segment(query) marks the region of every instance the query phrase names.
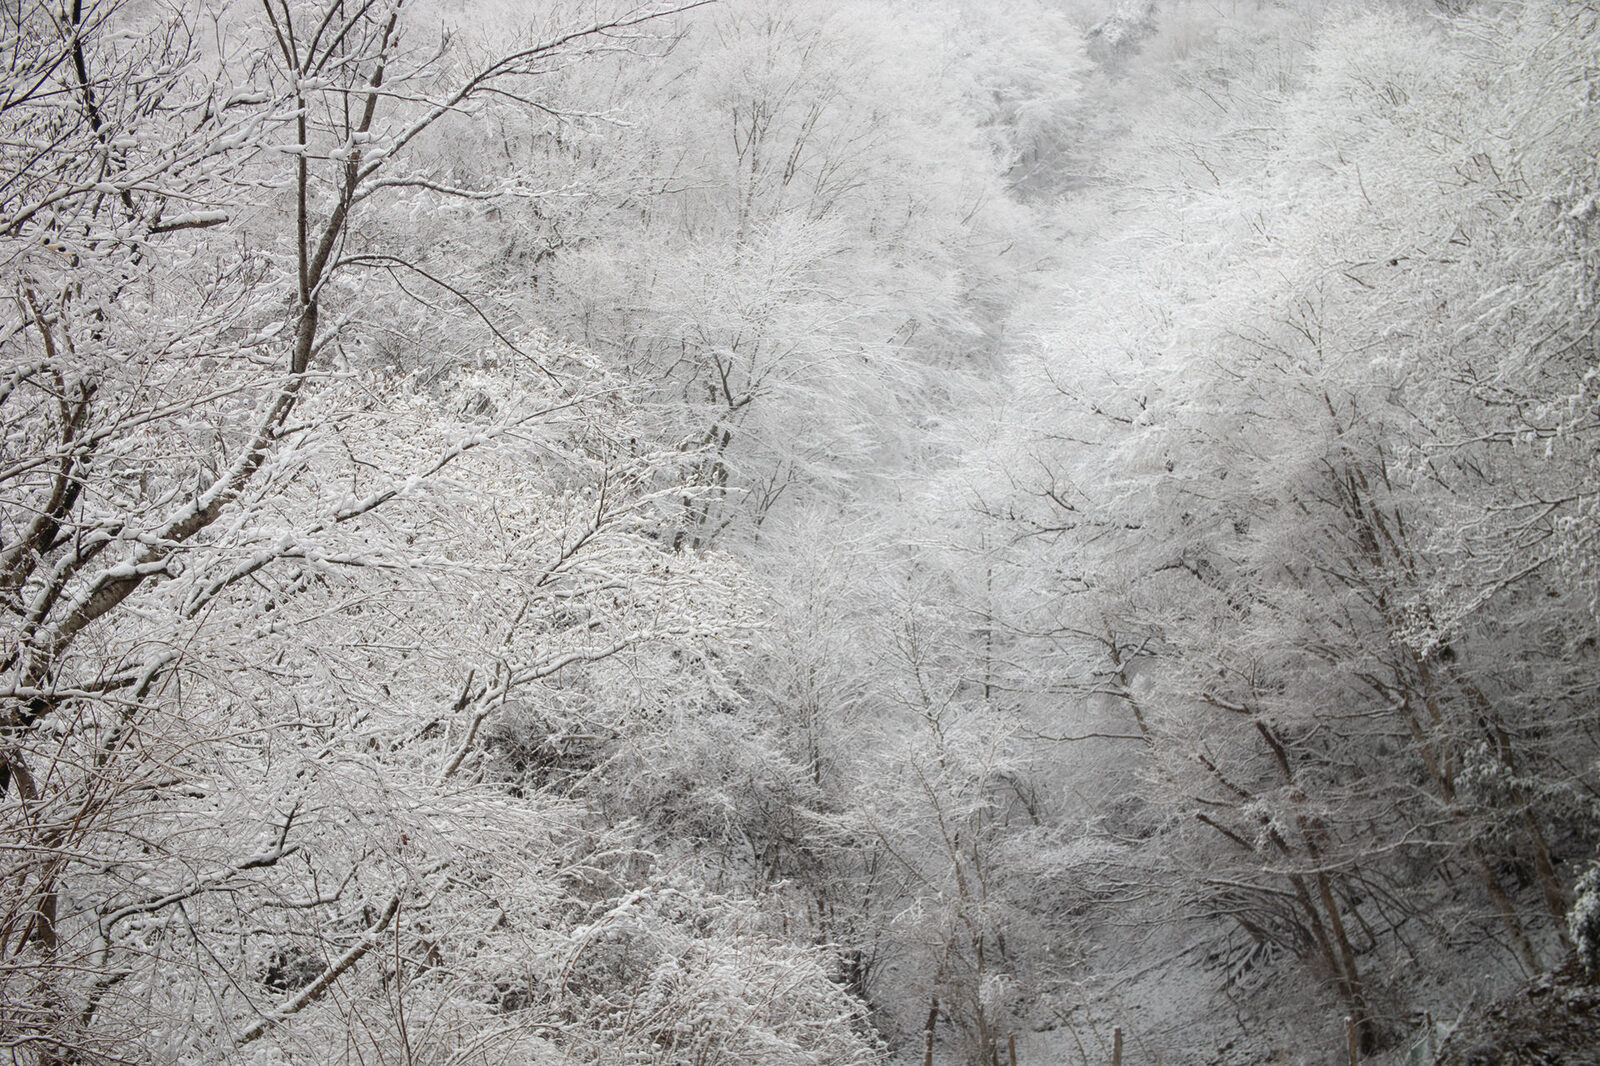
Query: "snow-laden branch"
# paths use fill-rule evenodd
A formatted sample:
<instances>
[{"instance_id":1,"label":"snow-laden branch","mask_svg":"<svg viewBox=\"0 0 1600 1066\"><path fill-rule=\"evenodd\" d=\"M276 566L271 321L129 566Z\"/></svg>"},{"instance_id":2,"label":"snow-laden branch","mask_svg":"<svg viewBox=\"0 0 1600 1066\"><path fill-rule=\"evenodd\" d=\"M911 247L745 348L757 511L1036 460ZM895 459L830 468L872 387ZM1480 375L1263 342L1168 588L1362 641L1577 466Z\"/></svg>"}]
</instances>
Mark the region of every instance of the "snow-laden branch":
<instances>
[{"instance_id":1,"label":"snow-laden branch","mask_svg":"<svg viewBox=\"0 0 1600 1066\"><path fill-rule=\"evenodd\" d=\"M379 944L384 932L399 911L402 895L402 891L396 891L390 898L383 911L362 934L358 941L309 984L290 999L269 1013L264 1015L235 1038L233 1046L237 1049L254 1042L275 1026L287 1020L323 996L336 981Z\"/></svg>"}]
</instances>

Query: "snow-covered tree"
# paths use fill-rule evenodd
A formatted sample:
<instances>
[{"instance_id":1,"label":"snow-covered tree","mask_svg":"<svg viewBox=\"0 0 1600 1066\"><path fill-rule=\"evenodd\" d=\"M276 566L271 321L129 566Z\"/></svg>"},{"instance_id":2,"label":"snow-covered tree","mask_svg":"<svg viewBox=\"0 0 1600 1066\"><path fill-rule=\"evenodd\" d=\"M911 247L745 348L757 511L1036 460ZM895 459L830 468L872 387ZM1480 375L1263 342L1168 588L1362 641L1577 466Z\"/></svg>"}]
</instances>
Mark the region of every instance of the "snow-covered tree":
<instances>
[{"instance_id":1,"label":"snow-covered tree","mask_svg":"<svg viewBox=\"0 0 1600 1066\"><path fill-rule=\"evenodd\" d=\"M497 991L515 960L553 954L589 833L583 811L548 794L516 796L496 774L491 729L518 707L560 707L606 684L586 672L670 644L682 655L648 660L660 680L702 671L708 648L746 625L738 574L726 563L671 551L671 524L699 456L631 421L629 392L584 351L552 341L483 292L461 250L478 206L526 190L455 183L422 142L495 106L528 106L546 69L647 39L669 5L584 14L542 36L508 24L492 57L452 48L445 28L397 5L282 2L251 10L31 4L5 16L7 150L15 162L3 209L10 315L5 331L3 530L5 696L0 801L8 857L0 905L2 1030L21 1062L66 1062L131 1051L160 1062L246 1051L294 1056L342 1045L448 1060L519 1055L552 1030L550 997L511 1003ZM427 217L432 246L397 234Z\"/></svg>"},{"instance_id":2,"label":"snow-covered tree","mask_svg":"<svg viewBox=\"0 0 1600 1066\"><path fill-rule=\"evenodd\" d=\"M1016 603L1019 630L1034 634L1047 679L1082 696L1078 725L1111 707L1147 746L1144 833L1155 831L1191 914L1245 931L1254 965L1284 952L1317 973L1369 1048L1395 1034L1412 1002L1388 959L1457 958L1477 937L1499 938L1508 964L1536 970L1562 939L1571 861L1589 850L1593 736L1583 722L1592 620L1567 562L1593 491L1591 421L1582 386L1583 168L1570 153L1593 132L1571 43L1589 37L1579 10L1533 4L1502 21L1377 12L1331 18L1297 66L1217 69L1187 92L1193 113L1213 116L1191 132L1161 127L1174 150L1144 164L1169 198L1144 202L1123 244L1106 246L1107 273L1069 290L1065 327L1046 341L1042 368L1017 391L1045 397L1036 431L1004 455L1020 493L991 492L985 506L1018 533L1018 553L1040 574L1037 595Z\"/></svg>"}]
</instances>

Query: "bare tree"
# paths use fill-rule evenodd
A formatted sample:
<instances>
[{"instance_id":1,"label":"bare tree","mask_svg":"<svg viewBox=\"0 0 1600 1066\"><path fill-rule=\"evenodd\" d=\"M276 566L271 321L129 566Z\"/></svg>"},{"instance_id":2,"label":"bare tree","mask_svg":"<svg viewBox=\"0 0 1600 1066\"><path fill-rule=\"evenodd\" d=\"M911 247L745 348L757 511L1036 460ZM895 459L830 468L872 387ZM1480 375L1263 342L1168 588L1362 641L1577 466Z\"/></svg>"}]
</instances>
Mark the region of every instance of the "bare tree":
<instances>
[{"instance_id":1,"label":"bare tree","mask_svg":"<svg viewBox=\"0 0 1600 1066\"><path fill-rule=\"evenodd\" d=\"M103 3L13 6L3 17L6 182L0 200L10 313L3 328L0 554L5 691L0 720L0 813L7 841L0 878L0 1027L23 1061L71 1062L187 1027L208 1045L252 1044L324 999L383 945L400 952L402 917L430 895L392 840L384 867L368 845L316 858L306 844L346 820L381 816L356 795L336 733L352 744L366 715L357 666L375 694L408 658L381 603L427 571L501 585L521 605L481 626L485 662L461 664L456 696L426 686L411 695L455 719L423 725L436 784L470 770L483 721L516 690L638 644L703 629L693 611L669 607L698 582L692 563L625 589L607 567L650 569L652 506L682 456L626 443L615 391L580 354L493 315L457 280L385 244L386 212L484 199L495 191L455 186L412 159L412 149L434 130L495 101L517 105L545 71L598 51L627 51L654 39L658 22L695 4L626 6L531 37L510 26L498 52L478 62L399 3L268 1L250 11ZM438 501L458 476L501 476L488 455L556 455L535 489L551 507L513 537L502 565L440 566L472 527L439 521ZM391 297L413 297L458 320L459 356L499 348L505 369L477 385L449 372L421 384L386 377L374 350L406 339L372 309ZM561 637L538 636L589 601L609 608ZM270 907L253 932L227 900ZM428 955L422 919L404 950ZM406 415L426 405L444 417L414 425Z\"/></svg>"}]
</instances>

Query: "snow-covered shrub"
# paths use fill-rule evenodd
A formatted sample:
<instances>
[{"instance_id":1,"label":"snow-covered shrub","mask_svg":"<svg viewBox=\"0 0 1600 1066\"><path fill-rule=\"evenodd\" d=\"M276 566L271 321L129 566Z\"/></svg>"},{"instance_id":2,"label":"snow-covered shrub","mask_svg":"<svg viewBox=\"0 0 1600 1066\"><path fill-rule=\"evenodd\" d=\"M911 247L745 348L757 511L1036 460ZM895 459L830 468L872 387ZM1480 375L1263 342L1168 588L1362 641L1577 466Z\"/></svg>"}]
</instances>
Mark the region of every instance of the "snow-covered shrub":
<instances>
[{"instance_id":1,"label":"snow-covered shrub","mask_svg":"<svg viewBox=\"0 0 1600 1066\"><path fill-rule=\"evenodd\" d=\"M1580 964L1591 978L1600 977L1600 860L1596 860L1576 884L1574 902L1568 917L1569 928Z\"/></svg>"}]
</instances>

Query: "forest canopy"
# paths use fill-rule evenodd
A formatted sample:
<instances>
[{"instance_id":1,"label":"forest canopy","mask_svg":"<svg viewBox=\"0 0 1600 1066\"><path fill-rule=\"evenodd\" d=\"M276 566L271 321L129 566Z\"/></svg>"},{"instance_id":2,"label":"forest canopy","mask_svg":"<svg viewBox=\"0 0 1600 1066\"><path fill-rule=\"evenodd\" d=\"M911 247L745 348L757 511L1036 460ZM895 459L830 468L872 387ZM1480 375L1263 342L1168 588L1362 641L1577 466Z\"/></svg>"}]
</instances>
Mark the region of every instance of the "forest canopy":
<instances>
[{"instance_id":1,"label":"forest canopy","mask_svg":"<svg viewBox=\"0 0 1600 1066\"><path fill-rule=\"evenodd\" d=\"M0 14L0 1061L19 1066L130 1063L574 1063L622 1066L1100 1063L1126 1038L1128 1062L1421 1062L1486 1000L1556 968L1600 970L1600 9L1580 0L1330 3L1301 0L686 0L504 4L481 0L12 0Z\"/></svg>"}]
</instances>

